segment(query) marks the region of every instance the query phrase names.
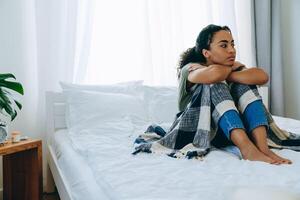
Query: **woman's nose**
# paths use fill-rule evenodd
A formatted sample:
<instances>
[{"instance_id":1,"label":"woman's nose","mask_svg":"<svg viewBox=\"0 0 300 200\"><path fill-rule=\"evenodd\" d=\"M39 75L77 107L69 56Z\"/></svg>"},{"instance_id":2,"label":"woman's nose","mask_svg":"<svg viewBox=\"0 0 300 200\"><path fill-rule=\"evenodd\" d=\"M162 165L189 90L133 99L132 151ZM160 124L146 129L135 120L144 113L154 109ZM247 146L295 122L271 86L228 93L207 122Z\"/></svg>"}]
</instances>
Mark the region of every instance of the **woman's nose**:
<instances>
[{"instance_id":1,"label":"woman's nose","mask_svg":"<svg viewBox=\"0 0 300 200\"><path fill-rule=\"evenodd\" d=\"M228 52L230 53L234 53L235 52L235 48L231 46L228 47Z\"/></svg>"}]
</instances>

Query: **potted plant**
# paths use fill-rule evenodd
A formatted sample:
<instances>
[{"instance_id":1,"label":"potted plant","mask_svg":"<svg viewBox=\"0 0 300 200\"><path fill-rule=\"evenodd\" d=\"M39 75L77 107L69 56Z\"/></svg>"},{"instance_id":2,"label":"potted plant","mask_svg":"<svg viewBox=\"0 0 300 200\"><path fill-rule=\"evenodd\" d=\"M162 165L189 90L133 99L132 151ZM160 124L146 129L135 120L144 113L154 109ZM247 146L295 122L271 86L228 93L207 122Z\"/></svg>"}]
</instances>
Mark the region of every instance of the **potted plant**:
<instances>
[{"instance_id":1,"label":"potted plant","mask_svg":"<svg viewBox=\"0 0 300 200\"><path fill-rule=\"evenodd\" d=\"M6 80L9 79L16 79L14 75L9 73L5 74L0 74L0 113L5 116L9 116L12 122L14 120L17 115L17 109L21 110L22 106L21 103L16 100L10 92L10 90L11 90L23 95L23 88L21 84L17 82ZM2 143L5 139L7 135L6 128L6 122L0 116L0 143Z\"/></svg>"}]
</instances>

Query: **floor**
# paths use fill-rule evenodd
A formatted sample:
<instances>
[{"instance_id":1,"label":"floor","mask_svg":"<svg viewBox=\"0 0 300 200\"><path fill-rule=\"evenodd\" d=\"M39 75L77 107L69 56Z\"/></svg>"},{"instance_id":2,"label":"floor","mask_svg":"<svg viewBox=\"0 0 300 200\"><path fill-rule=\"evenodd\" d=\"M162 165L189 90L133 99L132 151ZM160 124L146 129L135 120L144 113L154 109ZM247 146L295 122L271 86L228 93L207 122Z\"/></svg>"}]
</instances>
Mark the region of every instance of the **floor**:
<instances>
[{"instance_id":1,"label":"floor","mask_svg":"<svg viewBox=\"0 0 300 200\"><path fill-rule=\"evenodd\" d=\"M53 193L49 194L44 194L43 196L43 200L60 200L58 193Z\"/></svg>"}]
</instances>

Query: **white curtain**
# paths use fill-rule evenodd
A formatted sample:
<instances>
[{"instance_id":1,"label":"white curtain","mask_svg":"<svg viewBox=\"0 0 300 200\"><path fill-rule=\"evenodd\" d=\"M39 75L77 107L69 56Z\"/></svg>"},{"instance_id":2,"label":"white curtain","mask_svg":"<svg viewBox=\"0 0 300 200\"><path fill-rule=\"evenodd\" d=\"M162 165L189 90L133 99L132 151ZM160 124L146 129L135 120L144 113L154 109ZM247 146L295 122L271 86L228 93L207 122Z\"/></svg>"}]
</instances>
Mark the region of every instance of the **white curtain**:
<instances>
[{"instance_id":1,"label":"white curtain","mask_svg":"<svg viewBox=\"0 0 300 200\"><path fill-rule=\"evenodd\" d=\"M237 44L238 56L239 60L249 66L255 66L255 60L254 36L251 26L253 22L251 12L251 0L240 1L236 0L163 0L160 1L156 0L96 0L94 7L94 19L92 37L92 43L88 60L84 82L87 83L110 83L140 79L151 85L177 85L176 69L180 54L186 49L195 45L195 41L198 34L203 27L211 23L222 25L228 25L231 29Z\"/></svg>"},{"instance_id":2,"label":"white curtain","mask_svg":"<svg viewBox=\"0 0 300 200\"><path fill-rule=\"evenodd\" d=\"M10 72L15 74L17 80L23 84L25 93L21 100L23 107L22 111L18 115L15 121L10 125L11 129L22 127L24 133L30 136L40 135L46 131L38 127L44 127L45 90L60 90L59 81L78 82L83 79L83 73L80 71L85 68L87 60L87 50L89 49L91 26L91 15L92 1L68 0L27 0L26 2L21 0L6 0L1 1L0 12L0 27L1 25L0 40L1 44L0 51L0 73Z\"/></svg>"},{"instance_id":3,"label":"white curtain","mask_svg":"<svg viewBox=\"0 0 300 200\"><path fill-rule=\"evenodd\" d=\"M18 81L23 84L25 93L21 100L23 108L14 122L10 124L10 130L19 130L25 135L43 139L46 133L45 104L45 90L59 90L59 81L64 81L80 83L109 83L142 79L148 84L157 85L176 85L176 66L181 52L194 45L198 33L204 26L210 23L229 25L238 44L240 60L246 64L253 65L252 33L248 25L252 23L250 11L251 0L238 1L230 0L224 1L208 0L96 0L1 0L0 4L0 73L10 72L15 74Z\"/></svg>"},{"instance_id":4,"label":"white curtain","mask_svg":"<svg viewBox=\"0 0 300 200\"><path fill-rule=\"evenodd\" d=\"M50 90L60 90L59 81L78 82L83 79L81 70L84 69L90 42L89 36L91 32L90 28L92 12L90 12L92 5L92 1L68 0L2 0L0 3L0 73L13 73L16 77L18 82L22 82L24 89L24 95L19 98L24 108L18 114L17 118L13 122L9 124L9 131L15 130L19 130L25 135L36 138L44 139L46 132L45 97L45 91ZM46 141L43 141L43 152L45 153ZM44 168L45 164L46 159L44 159Z\"/></svg>"},{"instance_id":5,"label":"white curtain","mask_svg":"<svg viewBox=\"0 0 300 200\"><path fill-rule=\"evenodd\" d=\"M195 40L200 30L206 25L210 23L229 25L238 44L239 60L249 65L255 65L252 40L253 36L250 26L252 20L250 12L251 0L238 1L230 0L225 1L217 0L163 0L159 1L151 0L95 0L26 0L2 0L0 4L0 24L1 28L0 37L0 73L12 72L24 86L25 94L22 98L23 108L16 119L11 125L11 129L18 128L28 135L43 135L45 119L44 106L45 90L59 90L59 81L95 83L106 83L142 79L149 84L160 85L176 85L176 66L181 52L190 47L194 46Z\"/></svg>"}]
</instances>

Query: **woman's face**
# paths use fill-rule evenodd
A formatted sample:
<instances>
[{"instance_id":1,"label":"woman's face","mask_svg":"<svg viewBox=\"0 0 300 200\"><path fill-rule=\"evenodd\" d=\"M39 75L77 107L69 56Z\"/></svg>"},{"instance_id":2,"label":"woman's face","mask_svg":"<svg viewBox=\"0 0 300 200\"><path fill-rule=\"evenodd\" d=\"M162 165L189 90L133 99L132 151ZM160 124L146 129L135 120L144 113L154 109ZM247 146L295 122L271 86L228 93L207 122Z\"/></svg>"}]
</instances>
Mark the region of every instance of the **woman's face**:
<instances>
[{"instance_id":1,"label":"woman's face","mask_svg":"<svg viewBox=\"0 0 300 200\"><path fill-rule=\"evenodd\" d=\"M230 32L228 31L223 30L216 32L213 37L212 41L210 45L210 50L204 50L203 53L207 60L208 65L212 64L216 64L232 66L234 63L236 55L236 51L234 45L234 41Z\"/></svg>"}]
</instances>

